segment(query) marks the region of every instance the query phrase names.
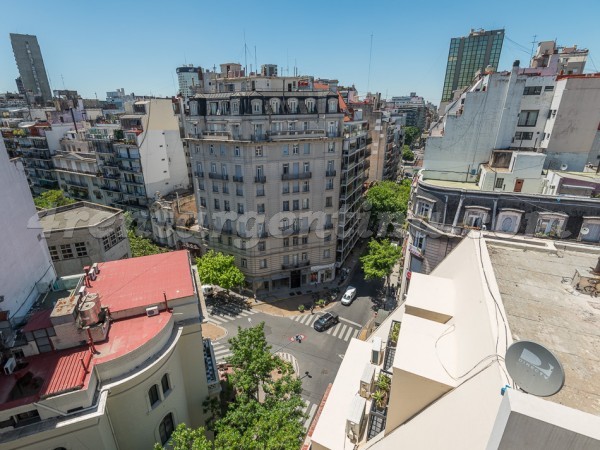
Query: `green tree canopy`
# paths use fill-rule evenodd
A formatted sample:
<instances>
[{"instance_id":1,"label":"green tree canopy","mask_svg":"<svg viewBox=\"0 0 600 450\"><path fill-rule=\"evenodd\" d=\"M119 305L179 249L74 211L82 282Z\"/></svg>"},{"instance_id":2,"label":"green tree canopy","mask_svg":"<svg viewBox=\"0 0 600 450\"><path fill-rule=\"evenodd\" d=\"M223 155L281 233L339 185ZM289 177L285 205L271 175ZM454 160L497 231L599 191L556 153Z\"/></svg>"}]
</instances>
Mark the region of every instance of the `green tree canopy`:
<instances>
[{"instance_id":1,"label":"green tree canopy","mask_svg":"<svg viewBox=\"0 0 600 450\"><path fill-rule=\"evenodd\" d=\"M169 447L170 450L212 450L214 445L207 439L203 428L193 429L187 427L184 423L180 423L174 431L171 437L171 444ZM153 450L166 450L161 444L156 443Z\"/></svg>"},{"instance_id":2,"label":"green tree canopy","mask_svg":"<svg viewBox=\"0 0 600 450\"><path fill-rule=\"evenodd\" d=\"M196 260L198 270L198 274L203 284L210 284L219 286L227 290L237 286L241 286L244 282L245 278L243 273L235 266L235 260L234 256L225 255L225 254L211 250L204 255Z\"/></svg>"},{"instance_id":3,"label":"green tree canopy","mask_svg":"<svg viewBox=\"0 0 600 450\"><path fill-rule=\"evenodd\" d=\"M138 236L131 227L127 232L132 254L132 257L147 256L162 253L168 251L160 247L153 243L150 239Z\"/></svg>"},{"instance_id":4,"label":"green tree canopy","mask_svg":"<svg viewBox=\"0 0 600 450\"><path fill-rule=\"evenodd\" d=\"M383 213L390 213L394 214L398 213L405 214L410 194L410 180L404 180L401 184L396 183L392 181L383 181L373 186L368 190L366 195L372 209L372 212L376 214Z\"/></svg>"},{"instance_id":5,"label":"green tree canopy","mask_svg":"<svg viewBox=\"0 0 600 450\"><path fill-rule=\"evenodd\" d=\"M406 126L403 128L404 134L404 140L405 144L410 146L416 139L421 133L421 131L418 127L412 126Z\"/></svg>"},{"instance_id":6,"label":"green tree canopy","mask_svg":"<svg viewBox=\"0 0 600 450\"><path fill-rule=\"evenodd\" d=\"M368 253L360 258L365 276L366 279L373 279L386 277L388 280L390 275L394 266L401 256L401 248L393 244L388 240L379 241L372 239L369 243L369 249Z\"/></svg>"},{"instance_id":7,"label":"green tree canopy","mask_svg":"<svg viewBox=\"0 0 600 450\"><path fill-rule=\"evenodd\" d=\"M62 190L50 190L42 192L39 196L34 197L34 203L36 207L44 209L48 209L68 205L75 203L75 200L65 196Z\"/></svg>"},{"instance_id":8,"label":"green tree canopy","mask_svg":"<svg viewBox=\"0 0 600 450\"><path fill-rule=\"evenodd\" d=\"M405 145L403 146L402 155L402 159L406 161L414 161L415 157L414 153L413 153L407 145Z\"/></svg>"}]
</instances>

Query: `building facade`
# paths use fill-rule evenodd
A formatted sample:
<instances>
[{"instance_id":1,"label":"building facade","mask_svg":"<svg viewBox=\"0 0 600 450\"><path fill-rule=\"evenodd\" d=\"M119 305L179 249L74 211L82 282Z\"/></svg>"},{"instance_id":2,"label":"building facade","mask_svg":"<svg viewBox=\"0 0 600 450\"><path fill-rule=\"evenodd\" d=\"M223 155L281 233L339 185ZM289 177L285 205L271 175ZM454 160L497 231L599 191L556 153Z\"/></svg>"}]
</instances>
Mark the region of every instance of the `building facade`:
<instances>
[{"instance_id":1,"label":"building facade","mask_svg":"<svg viewBox=\"0 0 600 450\"><path fill-rule=\"evenodd\" d=\"M101 449L152 448L155 442L166 444L177 424L184 423L194 428L204 424L203 402L214 394L215 361L205 362L199 307L198 292L187 251L181 251L145 257L96 264L85 276L60 279L52 301L42 303L32 312L3 359L4 370L0 378L0 438L5 449L79 448L83 445ZM207 380L213 380L210 388Z\"/></svg>"},{"instance_id":2,"label":"building facade","mask_svg":"<svg viewBox=\"0 0 600 450\"><path fill-rule=\"evenodd\" d=\"M204 234L205 247L234 255L238 266L245 274L251 288L258 291L280 288L292 288L329 281L335 277L336 251L336 236L340 191L343 116L338 103L338 94L327 90L313 90L311 80L298 78L262 77L239 78L235 75L241 69L234 65L224 65L221 72L228 75L216 79L217 93L199 95L189 101L189 115L186 122L188 148L191 155L198 209L198 224ZM353 171L348 183L356 182Z\"/></svg>"},{"instance_id":3,"label":"building facade","mask_svg":"<svg viewBox=\"0 0 600 450\"><path fill-rule=\"evenodd\" d=\"M32 35L18 34L10 34L13 51L20 76L20 82L24 90L33 94L38 103L43 104L53 99L40 47L36 36Z\"/></svg>"},{"instance_id":4,"label":"building facade","mask_svg":"<svg viewBox=\"0 0 600 450\"><path fill-rule=\"evenodd\" d=\"M453 92L471 85L477 71L483 71L489 66L497 70L498 66L504 37L504 29L500 30L471 30L468 36L459 37L451 39L442 95L441 104L449 102L453 99Z\"/></svg>"},{"instance_id":5,"label":"building facade","mask_svg":"<svg viewBox=\"0 0 600 450\"><path fill-rule=\"evenodd\" d=\"M34 302L48 291L56 275L38 219L22 164L19 159L9 160L2 141L0 145L0 184L3 194L0 200L2 212L0 219L3 229L0 245L3 256L0 260L0 310L4 321L18 323L27 313Z\"/></svg>"},{"instance_id":6,"label":"building facade","mask_svg":"<svg viewBox=\"0 0 600 450\"><path fill-rule=\"evenodd\" d=\"M203 69L200 67L195 67L191 64L176 68L177 77L178 79L179 92L185 99L195 94L195 90L202 89L202 84L201 82L203 74Z\"/></svg>"},{"instance_id":7,"label":"building facade","mask_svg":"<svg viewBox=\"0 0 600 450\"><path fill-rule=\"evenodd\" d=\"M94 263L112 261L131 257L131 251L123 214L121 210L86 202L79 202L70 205L39 211L38 215L53 263L58 276L81 274L85 266L90 266Z\"/></svg>"}]
</instances>

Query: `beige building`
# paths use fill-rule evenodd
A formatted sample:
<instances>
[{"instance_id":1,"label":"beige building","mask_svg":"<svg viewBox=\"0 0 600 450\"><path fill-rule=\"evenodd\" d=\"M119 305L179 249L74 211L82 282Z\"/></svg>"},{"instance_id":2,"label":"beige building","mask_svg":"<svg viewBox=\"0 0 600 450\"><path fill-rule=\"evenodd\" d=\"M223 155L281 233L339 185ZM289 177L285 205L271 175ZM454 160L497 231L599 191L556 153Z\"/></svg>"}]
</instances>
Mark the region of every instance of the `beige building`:
<instances>
[{"instance_id":1,"label":"beige building","mask_svg":"<svg viewBox=\"0 0 600 450\"><path fill-rule=\"evenodd\" d=\"M198 95L190 100L186 128L188 146L191 156L198 210L198 222L205 247L234 255L238 266L245 274L251 290L264 292L279 288L292 289L311 284L331 281L335 275L336 251L336 228L339 209L343 116L338 103L338 94L327 90L313 90L311 79L254 76L239 78L225 76L216 80L217 92ZM237 73L230 67L225 73Z\"/></svg>"},{"instance_id":2,"label":"beige building","mask_svg":"<svg viewBox=\"0 0 600 450\"><path fill-rule=\"evenodd\" d=\"M0 439L3 449L93 448L98 449L149 449L157 442L166 443L175 427L182 421L194 428L203 424L202 402L214 391L215 360L205 361L199 313L198 291L187 250L150 256L96 264L86 276L59 279L57 285L63 291L56 291L32 312L25 325L17 332L14 344L5 354L0 382ZM206 378L213 380L210 389Z\"/></svg>"},{"instance_id":3,"label":"beige building","mask_svg":"<svg viewBox=\"0 0 600 450\"><path fill-rule=\"evenodd\" d=\"M599 371L597 363L597 325L600 320L596 298L587 293L600 277L586 268L597 264L600 248L538 240L486 238L474 231L429 275L413 274L405 303L390 315L367 341L352 340L312 435L312 450L355 448L381 450L404 448L419 449L560 449L571 448L594 449L600 445ZM543 345L556 355L565 373L565 385L555 394L544 398L525 393L507 371L504 359L508 347L515 341L532 340ZM391 378L389 391L377 405L376 384L381 373Z\"/></svg>"},{"instance_id":4,"label":"beige building","mask_svg":"<svg viewBox=\"0 0 600 450\"><path fill-rule=\"evenodd\" d=\"M97 262L105 262L132 257L122 210L86 202L79 202L74 204L46 210L39 211L38 215L58 277L83 273L83 268Z\"/></svg>"},{"instance_id":5,"label":"beige building","mask_svg":"<svg viewBox=\"0 0 600 450\"><path fill-rule=\"evenodd\" d=\"M183 191L176 191L168 195L158 197L156 201L152 204L149 210L152 227L153 240L163 245L173 248L182 248L185 244L184 242L190 233L189 229L196 223L197 217L197 212L196 199L192 191L181 190ZM197 245L201 242L198 240Z\"/></svg>"}]
</instances>

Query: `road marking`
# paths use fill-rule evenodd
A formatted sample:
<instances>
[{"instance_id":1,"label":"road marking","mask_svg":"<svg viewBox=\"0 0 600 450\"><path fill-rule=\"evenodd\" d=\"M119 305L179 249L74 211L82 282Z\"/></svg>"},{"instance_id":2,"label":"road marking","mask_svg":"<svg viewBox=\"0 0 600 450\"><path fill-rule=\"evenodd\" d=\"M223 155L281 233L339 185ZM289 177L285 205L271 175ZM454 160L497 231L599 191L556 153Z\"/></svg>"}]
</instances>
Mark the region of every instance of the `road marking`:
<instances>
[{"instance_id":1,"label":"road marking","mask_svg":"<svg viewBox=\"0 0 600 450\"><path fill-rule=\"evenodd\" d=\"M317 408L317 404L312 403L309 412L307 412L307 416L308 416L305 422L304 423L304 427L308 432L308 429L311 424L312 419L315 413ZM308 409L308 404L306 408Z\"/></svg>"},{"instance_id":2,"label":"road marking","mask_svg":"<svg viewBox=\"0 0 600 450\"><path fill-rule=\"evenodd\" d=\"M355 337L359 334L360 330L361 329L357 329L353 334L352 337Z\"/></svg>"},{"instance_id":3,"label":"road marking","mask_svg":"<svg viewBox=\"0 0 600 450\"><path fill-rule=\"evenodd\" d=\"M358 326L356 327L362 328L363 325L360 324L349 320L342 317L339 317L340 320L350 324L353 325Z\"/></svg>"},{"instance_id":4,"label":"road marking","mask_svg":"<svg viewBox=\"0 0 600 450\"><path fill-rule=\"evenodd\" d=\"M303 324L307 321L306 320L310 318L311 317L307 315L303 315L300 320L299 322Z\"/></svg>"},{"instance_id":5,"label":"road marking","mask_svg":"<svg viewBox=\"0 0 600 450\"><path fill-rule=\"evenodd\" d=\"M348 341L351 335L354 330L353 328L349 327L348 326L348 330L344 338L343 339L344 341Z\"/></svg>"},{"instance_id":6,"label":"road marking","mask_svg":"<svg viewBox=\"0 0 600 450\"><path fill-rule=\"evenodd\" d=\"M344 324L339 324L341 325L339 331L339 336L335 336L338 337L341 339L348 326Z\"/></svg>"},{"instance_id":7,"label":"road marking","mask_svg":"<svg viewBox=\"0 0 600 450\"><path fill-rule=\"evenodd\" d=\"M310 317L308 321L307 321L305 325L310 326L312 325L313 321L319 317L317 316L308 316Z\"/></svg>"},{"instance_id":8,"label":"road marking","mask_svg":"<svg viewBox=\"0 0 600 450\"><path fill-rule=\"evenodd\" d=\"M221 325L221 324L226 322L227 320L213 316L209 316L207 319L207 321L212 323L214 324Z\"/></svg>"}]
</instances>

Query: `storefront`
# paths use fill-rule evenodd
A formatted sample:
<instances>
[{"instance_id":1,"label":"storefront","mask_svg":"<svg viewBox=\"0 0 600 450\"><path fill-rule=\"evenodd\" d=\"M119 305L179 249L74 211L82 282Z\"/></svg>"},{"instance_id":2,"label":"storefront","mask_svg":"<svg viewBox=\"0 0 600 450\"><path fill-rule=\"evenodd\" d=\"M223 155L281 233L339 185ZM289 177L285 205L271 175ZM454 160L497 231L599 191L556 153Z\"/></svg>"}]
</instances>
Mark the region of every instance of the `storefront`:
<instances>
[{"instance_id":1,"label":"storefront","mask_svg":"<svg viewBox=\"0 0 600 450\"><path fill-rule=\"evenodd\" d=\"M313 285L331 281L334 279L335 267L335 263L330 263L332 264L317 266L312 266L310 276L310 284Z\"/></svg>"}]
</instances>

